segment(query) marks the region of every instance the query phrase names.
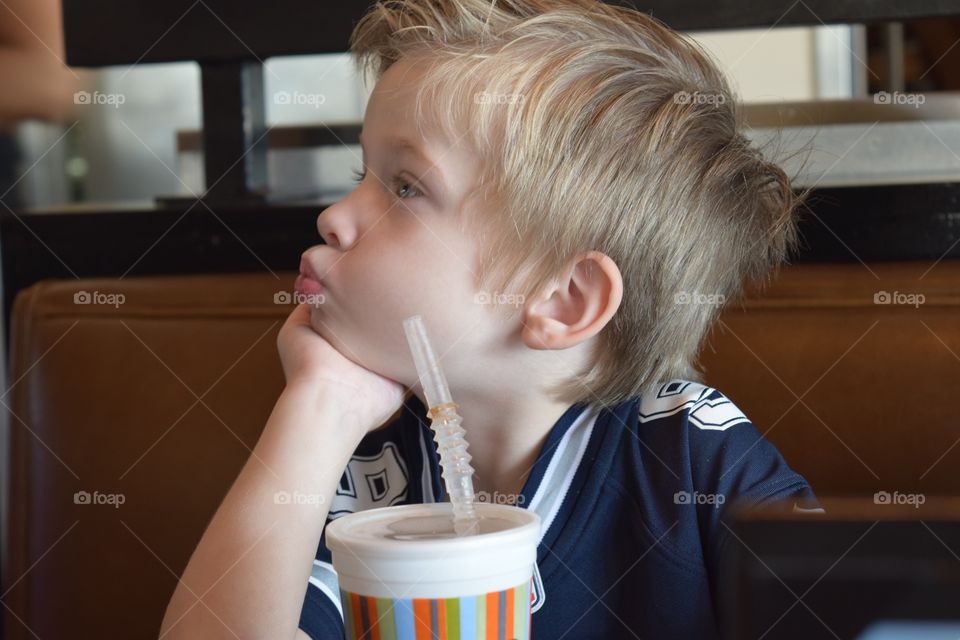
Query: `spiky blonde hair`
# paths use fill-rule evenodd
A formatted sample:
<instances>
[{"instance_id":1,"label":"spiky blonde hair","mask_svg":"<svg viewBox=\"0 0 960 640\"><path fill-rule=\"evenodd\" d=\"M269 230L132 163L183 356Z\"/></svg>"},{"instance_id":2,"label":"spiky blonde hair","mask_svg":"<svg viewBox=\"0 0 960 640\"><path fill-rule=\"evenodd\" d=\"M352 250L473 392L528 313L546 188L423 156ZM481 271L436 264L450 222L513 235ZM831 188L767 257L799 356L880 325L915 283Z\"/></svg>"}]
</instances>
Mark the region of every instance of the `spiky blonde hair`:
<instances>
[{"instance_id":1,"label":"spiky blonde hair","mask_svg":"<svg viewBox=\"0 0 960 640\"><path fill-rule=\"evenodd\" d=\"M573 257L594 249L612 257L623 275L624 291L620 308L598 337L590 366L551 390L556 398L570 403L582 400L612 406L644 392L653 384L675 378L700 379L696 354L723 301L737 298L746 279L762 282L784 260L796 239L795 212L803 198L794 194L788 176L739 133L739 105L726 79L700 45L642 12L591 0L384 0L372 6L351 34L351 50L360 73L379 79L392 64L407 57L428 61L429 71L417 94L417 126L431 126L451 140L465 139L481 158L482 173L468 200L476 197L493 217L469 221L480 242L479 288L531 297L568 268Z\"/></svg>"}]
</instances>

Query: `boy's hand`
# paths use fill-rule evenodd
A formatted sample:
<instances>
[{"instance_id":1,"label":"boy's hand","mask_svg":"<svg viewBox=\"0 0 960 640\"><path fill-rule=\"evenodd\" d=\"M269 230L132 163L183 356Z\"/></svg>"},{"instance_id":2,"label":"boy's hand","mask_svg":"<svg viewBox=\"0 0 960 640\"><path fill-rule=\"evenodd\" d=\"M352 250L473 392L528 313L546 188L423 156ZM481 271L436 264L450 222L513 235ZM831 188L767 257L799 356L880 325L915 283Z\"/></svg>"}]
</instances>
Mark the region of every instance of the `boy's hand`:
<instances>
[{"instance_id":1,"label":"boy's hand","mask_svg":"<svg viewBox=\"0 0 960 640\"><path fill-rule=\"evenodd\" d=\"M299 304L285 322L278 335L277 344L287 386L306 385L316 388L322 402L328 403L338 411L345 427L359 430L361 436L381 426L402 404L406 389L400 383L380 375L349 360L313 329L310 323L310 304Z\"/></svg>"}]
</instances>

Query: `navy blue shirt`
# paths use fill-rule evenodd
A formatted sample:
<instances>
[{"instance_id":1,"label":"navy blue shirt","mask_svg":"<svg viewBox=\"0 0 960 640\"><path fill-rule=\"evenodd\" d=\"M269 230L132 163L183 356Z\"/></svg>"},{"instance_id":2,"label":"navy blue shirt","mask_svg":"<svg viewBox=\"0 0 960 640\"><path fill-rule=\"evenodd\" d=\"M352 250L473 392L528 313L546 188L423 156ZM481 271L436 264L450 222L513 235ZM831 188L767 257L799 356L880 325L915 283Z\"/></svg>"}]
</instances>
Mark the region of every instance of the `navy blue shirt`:
<instances>
[{"instance_id":1,"label":"navy blue shirt","mask_svg":"<svg viewBox=\"0 0 960 640\"><path fill-rule=\"evenodd\" d=\"M544 527L538 550L531 637L541 640L557 639L664 638L707 640L720 637L717 606L721 550L732 538L721 519L733 499L757 503L786 500L803 509L818 508L812 490L730 400L714 389L690 381L674 380L608 410L580 402L569 407L552 428L516 504L537 511ZM327 521L351 512L396 504L435 502L445 499L436 448L424 406L411 394L397 420L365 437L345 470ZM343 626L338 587L325 537L321 539L301 614L300 626L313 640L342 638Z\"/></svg>"}]
</instances>

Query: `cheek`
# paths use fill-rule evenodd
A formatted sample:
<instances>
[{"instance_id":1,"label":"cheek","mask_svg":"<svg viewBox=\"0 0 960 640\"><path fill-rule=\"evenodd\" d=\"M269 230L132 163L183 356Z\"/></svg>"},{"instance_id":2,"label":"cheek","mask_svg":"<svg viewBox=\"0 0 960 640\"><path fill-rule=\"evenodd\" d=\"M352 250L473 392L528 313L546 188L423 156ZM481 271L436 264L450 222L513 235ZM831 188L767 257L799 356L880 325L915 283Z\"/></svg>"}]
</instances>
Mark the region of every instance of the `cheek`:
<instances>
[{"instance_id":1,"label":"cheek","mask_svg":"<svg viewBox=\"0 0 960 640\"><path fill-rule=\"evenodd\" d=\"M394 320L418 313L433 314L439 311L456 314L456 310L472 306L475 292L475 276L471 266L474 259L472 243L460 233L435 225L428 229L425 225L431 220L421 213L421 221L414 218L402 220L390 227L390 233L379 233L369 242L361 242L344 262L340 280L351 287L350 296L353 303L366 305L371 313ZM383 225L376 232L383 232L388 226Z\"/></svg>"},{"instance_id":2,"label":"cheek","mask_svg":"<svg viewBox=\"0 0 960 640\"><path fill-rule=\"evenodd\" d=\"M482 333L482 328L475 325L481 318L483 307L476 302L475 276L471 269L473 248L463 237L451 236L437 229L428 230L418 222L420 232L410 228L401 233L374 235L375 230L338 263L333 278L338 288L336 299L325 313L337 335L359 356L395 379L413 371L409 348L402 327L403 320L412 315L422 314L437 349L441 351L456 343L456 351L469 350Z\"/></svg>"},{"instance_id":3,"label":"cheek","mask_svg":"<svg viewBox=\"0 0 960 640\"><path fill-rule=\"evenodd\" d=\"M423 257L410 250L398 247L396 243L381 243L378 247L372 244L356 250L358 254L349 256L349 261L345 260L339 278L346 290L344 303L355 313L354 319L361 322L364 317L374 320L389 315L390 310L401 310L415 305L421 288L416 285L430 272Z\"/></svg>"},{"instance_id":4,"label":"cheek","mask_svg":"<svg viewBox=\"0 0 960 640\"><path fill-rule=\"evenodd\" d=\"M422 255L398 245L398 240L393 242L360 244L339 262L335 278L338 288L337 297L327 314L335 331L343 342L347 342L356 355L381 372L400 380L401 373L410 358L402 323L405 318L418 313L430 318L438 315L434 297L435 287L420 285L438 270Z\"/></svg>"}]
</instances>

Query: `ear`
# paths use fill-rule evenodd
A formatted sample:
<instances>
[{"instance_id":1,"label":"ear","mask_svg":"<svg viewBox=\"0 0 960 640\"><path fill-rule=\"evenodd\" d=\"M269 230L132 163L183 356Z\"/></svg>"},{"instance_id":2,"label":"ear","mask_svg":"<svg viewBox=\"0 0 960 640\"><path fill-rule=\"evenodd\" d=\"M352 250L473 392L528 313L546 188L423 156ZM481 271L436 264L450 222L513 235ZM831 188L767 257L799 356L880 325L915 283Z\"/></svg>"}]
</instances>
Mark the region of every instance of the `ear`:
<instances>
[{"instance_id":1,"label":"ear","mask_svg":"<svg viewBox=\"0 0 960 640\"><path fill-rule=\"evenodd\" d=\"M616 264L610 257L599 251L590 251L575 258L566 272L533 300L524 306L522 339L528 347L536 349L564 349L582 342L597 334L606 325L616 312L622 300L623 286L621 274Z\"/></svg>"}]
</instances>

